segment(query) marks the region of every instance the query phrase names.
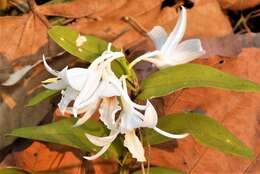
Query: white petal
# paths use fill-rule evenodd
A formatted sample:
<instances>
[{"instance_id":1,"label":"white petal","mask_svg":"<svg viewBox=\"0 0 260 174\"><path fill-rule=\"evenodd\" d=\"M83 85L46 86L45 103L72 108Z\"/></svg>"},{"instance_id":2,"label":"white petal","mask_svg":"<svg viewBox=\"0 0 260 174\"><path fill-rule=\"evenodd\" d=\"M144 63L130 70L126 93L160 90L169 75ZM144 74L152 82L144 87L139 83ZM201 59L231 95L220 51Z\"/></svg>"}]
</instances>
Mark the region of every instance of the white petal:
<instances>
[{"instance_id":1,"label":"white petal","mask_svg":"<svg viewBox=\"0 0 260 174\"><path fill-rule=\"evenodd\" d=\"M89 76L88 69L80 68L71 68L73 69L69 69L66 73L66 78L70 86L76 90L80 91L83 87L86 81Z\"/></svg>"},{"instance_id":2,"label":"white petal","mask_svg":"<svg viewBox=\"0 0 260 174\"><path fill-rule=\"evenodd\" d=\"M111 131L110 135L105 137L100 137L88 134L88 133L85 134L86 136L90 142L97 146L105 146L112 143L117 136L119 132L117 131Z\"/></svg>"},{"instance_id":3,"label":"white petal","mask_svg":"<svg viewBox=\"0 0 260 174\"><path fill-rule=\"evenodd\" d=\"M51 68L48 64L44 55L43 56L43 62L46 70L50 73L55 76L59 76L58 75L59 72Z\"/></svg>"},{"instance_id":4,"label":"white petal","mask_svg":"<svg viewBox=\"0 0 260 174\"><path fill-rule=\"evenodd\" d=\"M88 106L86 107L84 107L77 110L77 114L83 114L84 113L88 110ZM70 114L73 114L73 107L67 107L65 111L66 112Z\"/></svg>"},{"instance_id":5,"label":"white petal","mask_svg":"<svg viewBox=\"0 0 260 174\"><path fill-rule=\"evenodd\" d=\"M142 117L143 119L143 114L134 109L130 109L128 110L124 110L120 113L119 118L121 119L120 126L120 131L123 132L123 133L133 129L141 127L143 121Z\"/></svg>"},{"instance_id":6,"label":"white petal","mask_svg":"<svg viewBox=\"0 0 260 174\"><path fill-rule=\"evenodd\" d=\"M71 101L75 100L75 99L78 94L79 93L70 87L67 87L65 91L62 92L62 96L61 100L58 105L58 106L61 111L63 115L67 107Z\"/></svg>"},{"instance_id":7,"label":"white petal","mask_svg":"<svg viewBox=\"0 0 260 174\"><path fill-rule=\"evenodd\" d=\"M91 103L87 106L85 108L86 111L84 115L80 118L78 120L73 127L77 127L80 126L86 122L96 111L99 105L100 101L101 100L96 100L95 102Z\"/></svg>"},{"instance_id":8,"label":"white petal","mask_svg":"<svg viewBox=\"0 0 260 174\"><path fill-rule=\"evenodd\" d=\"M130 131L125 134L124 146L127 147L131 154L132 154L133 158L135 158L138 160L136 161L142 162L146 161L144 154L144 149L142 145L142 144L139 139L136 135L134 130Z\"/></svg>"},{"instance_id":9,"label":"white petal","mask_svg":"<svg viewBox=\"0 0 260 174\"><path fill-rule=\"evenodd\" d=\"M88 160L94 160L103 155L108 149L110 145L110 144L107 145L102 147L100 151L94 155L92 156L84 156L83 158L87 159Z\"/></svg>"},{"instance_id":10,"label":"white petal","mask_svg":"<svg viewBox=\"0 0 260 174\"><path fill-rule=\"evenodd\" d=\"M60 79L62 80L57 80L57 82L55 82L48 84L43 84L43 88L44 87L48 89L55 90L61 90L66 88L67 86L67 84L64 80Z\"/></svg>"},{"instance_id":11,"label":"white petal","mask_svg":"<svg viewBox=\"0 0 260 174\"><path fill-rule=\"evenodd\" d=\"M147 33L147 34L154 43L157 50L160 50L165 42L166 42L167 36L167 34L163 27L159 26L155 26L154 28L153 26L153 29Z\"/></svg>"},{"instance_id":12,"label":"white petal","mask_svg":"<svg viewBox=\"0 0 260 174\"><path fill-rule=\"evenodd\" d=\"M10 76L6 81L1 84L1 85L6 86L11 86L15 84L21 80L26 74L26 73L30 71L33 67L32 65L29 65L25 66L22 68L16 71L12 74Z\"/></svg>"},{"instance_id":13,"label":"white petal","mask_svg":"<svg viewBox=\"0 0 260 174\"><path fill-rule=\"evenodd\" d=\"M119 103L116 97L111 97L113 98L104 98L100 106L99 110L100 116L100 120L102 120L105 125L110 129L112 129L114 127L115 121L115 114L122 108L119 105Z\"/></svg>"},{"instance_id":14,"label":"white petal","mask_svg":"<svg viewBox=\"0 0 260 174\"><path fill-rule=\"evenodd\" d=\"M83 116L79 118L75 124L74 123L73 127L78 127L84 124L95 112L95 110L89 110L85 112Z\"/></svg>"},{"instance_id":15,"label":"white petal","mask_svg":"<svg viewBox=\"0 0 260 174\"><path fill-rule=\"evenodd\" d=\"M76 109L80 108L78 107L84 107L79 105L81 105L89 100L94 94L96 90L100 83L101 74L103 70L104 69L98 69L98 71L97 72L93 71L89 71L89 76L86 81L83 88L76 99L73 106Z\"/></svg>"},{"instance_id":16,"label":"white petal","mask_svg":"<svg viewBox=\"0 0 260 174\"><path fill-rule=\"evenodd\" d=\"M169 57L168 60L171 60L171 65L183 64L191 61L205 54L205 52L202 47L199 39L191 39L183 41L181 44L179 44L175 50L172 50L172 57Z\"/></svg>"},{"instance_id":17,"label":"white petal","mask_svg":"<svg viewBox=\"0 0 260 174\"><path fill-rule=\"evenodd\" d=\"M120 96L121 94L120 88L119 90L118 87L109 81L101 81L100 85L99 86L96 91L97 94L98 92L98 96L101 97L107 97Z\"/></svg>"},{"instance_id":18,"label":"white petal","mask_svg":"<svg viewBox=\"0 0 260 174\"><path fill-rule=\"evenodd\" d=\"M158 119L157 113L155 109L152 104L148 101L147 102L147 109L145 111L144 117L144 121L142 123L142 127L146 127L153 128L157 125Z\"/></svg>"},{"instance_id":19,"label":"white petal","mask_svg":"<svg viewBox=\"0 0 260 174\"><path fill-rule=\"evenodd\" d=\"M130 69L136 64L141 61L147 61L153 63L152 60L158 58L156 57L160 57L161 53L161 52L160 50L156 50L151 52L146 53L143 55L139 57L132 61L129 65L129 69Z\"/></svg>"},{"instance_id":20,"label":"white petal","mask_svg":"<svg viewBox=\"0 0 260 174\"><path fill-rule=\"evenodd\" d=\"M180 15L177 22L175 27L171 33L170 34L162 48L161 51L166 54L169 50L173 50L176 47L183 37L186 28L187 18L186 10L183 6L180 12Z\"/></svg>"},{"instance_id":21,"label":"white petal","mask_svg":"<svg viewBox=\"0 0 260 174\"><path fill-rule=\"evenodd\" d=\"M180 139L187 137L189 134L188 133L182 134L172 134L164 131L156 127L154 127L154 130L160 134L164 136L169 138Z\"/></svg>"}]
</instances>

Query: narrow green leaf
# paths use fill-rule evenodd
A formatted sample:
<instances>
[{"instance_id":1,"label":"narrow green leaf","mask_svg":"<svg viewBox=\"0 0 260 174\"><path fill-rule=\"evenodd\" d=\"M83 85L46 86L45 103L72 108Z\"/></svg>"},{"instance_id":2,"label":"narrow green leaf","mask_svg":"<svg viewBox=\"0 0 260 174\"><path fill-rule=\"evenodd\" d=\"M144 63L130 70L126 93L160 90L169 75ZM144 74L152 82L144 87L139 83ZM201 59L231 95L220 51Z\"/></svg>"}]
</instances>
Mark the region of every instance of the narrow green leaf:
<instances>
[{"instance_id":1,"label":"narrow green leaf","mask_svg":"<svg viewBox=\"0 0 260 174\"><path fill-rule=\"evenodd\" d=\"M238 139L229 131L222 125L213 119L204 115L195 113L180 113L174 114L168 116L164 116L159 118L158 126L163 130L173 133L189 133L200 143L216 149L223 152L230 154L241 156L249 158L253 157L253 152L242 142ZM160 135L151 129L146 129L145 133L147 136L147 140L152 144L157 144L165 142L170 140Z\"/></svg>"},{"instance_id":2,"label":"narrow green leaf","mask_svg":"<svg viewBox=\"0 0 260 174\"><path fill-rule=\"evenodd\" d=\"M49 4L47 5L53 4L64 3L74 1L72 0L52 0L45 3L46 5Z\"/></svg>"},{"instance_id":3,"label":"narrow green leaf","mask_svg":"<svg viewBox=\"0 0 260 174\"><path fill-rule=\"evenodd\" d=\"M209 66L197 64L183 64L164 69L157 72L149 76L149 77L142 81L141 88L141 92L137 98L140 99L145 99L163 96L167 95L173 92L184 88L193 87L211 87L220 88L228 90L249 92L253 92L260 91L260 85L250 81L241 79L241 78L231 75L216 69Z\"/></svg>"},{"instance_id":4,"label":"narrow green leaf","mask_svg":"<svg viewBox=\"0 0 260 174\"><path fill-rule=\"evenodd\" d=\"M96 57L100 56L107 48L107 42L103 40L93 36L89 35L84 35L86 38L86 42L83 43L82 46L78 47L76 45L76 41L79 35L79 32L70 28L66 27L58 26L53 26L48 32L49 36L60 46L65 50L72 54L73 55L85 61L89 61L89 62L93 61Z\"/></svg>"},{"instance_id":5,"label":"narrow green leaf","mask_svg":"<svg viewBox=\"0 0 260 174\"><path fill-rule=\"evenodd\" d=\"M76 41L80 33L77 31L67 27L57 26L53 26L48 32L49 36L60 46L65 50L71 54L83 60L88 62L92 62L94 60L104 52L107 48L108 44L106 41L91 35L81 35L86 37L86 42L83 43L82 46L78 47L76 45ZM122 57L122 58L116 60L112 62L112 68L115 73L118 77L122 75L128 75L128 80L130 80L132 87L135 88L136 78L135 72L131 68L129 71L128 64L129 64L126 58ZM115 48L111 48L115 50L117 49Z\"/></svg>"},{"instance_id":6,"label":"narrow green leaf","mask_svg":"<svg viewBox=\"0 0 260 174\"><path fill-rule=\"evenodd\" d=\"M28 172L24 171L21 169L11 167L9 168L1 168L0 170L0 174L31 174Z\"/></svg>"},{"instance_id":7,"label":"narrow green leaf","mask_svg":"<svg viewBox=\"0 0 260 174\"><path fill-rule=\"evenodd\" d=\"M57 94L59 91L57 90L51 90L45 89L45 90L37 94L37 95L30 99L30 100L27 105L28 106L33 106L47 99L52 96Z\"/></svg>"},{"instance_id":8,"label":"narrow green leaf","mask_svg":"<svg viewBox=\"0 0 260 174\"><path fill-rule=\"evenodd\" d=\"M186 174L183 172L179 171L175 169L166 168L162 167L151 167L149 170L149 174ZM142 171L140 170L138 171L131 173L133 174L142 174Z\"/></svg>"},{"instance_id":9,"label":"narrow green leaf","mask_svg":"<svg viewBox=\"0 0 260 174\"><path fill-rule=\"evenodd\" d=\"M22 169L17 168L13 167L8 167L6 168L0 168L0 174L67 174L64 172L29 172Z\"/></svg>"},{"instance_id":10,"label":"narrow green leaf","mask_svg":"<svg viewBox=\"0 0 260 174\"><path fill-rule=\"evenodd\" d=\"M107 136L107 131L103 124L93 120L88 120L85 124L80 127L73 127L76 120L74 117L69 119L65 119L49 124L41 126L22 128L16 129L12 131L9 135L19 137L37 140L54 143L65 145L80 149L86 152L92 152L96 153L100 149L94 145L86 138L85 133L87 133L98 136ZM106 157L118 157L122 150L121 145L119 141L115 141L111 146L108 152Z\"/></svg>"}]
</instances>

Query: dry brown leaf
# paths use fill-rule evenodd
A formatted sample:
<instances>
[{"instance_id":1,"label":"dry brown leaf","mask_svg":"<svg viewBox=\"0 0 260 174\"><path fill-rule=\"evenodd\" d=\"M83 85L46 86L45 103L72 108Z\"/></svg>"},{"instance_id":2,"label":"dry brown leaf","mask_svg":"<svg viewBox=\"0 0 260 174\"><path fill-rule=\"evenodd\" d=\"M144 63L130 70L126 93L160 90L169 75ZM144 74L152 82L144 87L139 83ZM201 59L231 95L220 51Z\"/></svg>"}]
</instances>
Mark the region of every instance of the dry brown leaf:
<instances>
[{"instance_id":1,"label":"dry brown leaf","mask_svg":"<svg viewBox=\"0 0 260 174\"><path fill-rule=\"evenodd\" d=\"M80 19L71 25L73 27L84 33L93 34L111 41L113 41L116 46L124 48L136 42L139 42L143 37L140 33L135 30L128 24L121 19L125 16L129 16L133 18L145 28L149 30L156 25L161 25L165 27L168 32L171 31L175 24L178 16L175 8L171 7L167 7L162 10L160 9L161 1L154 0L150 1L135 0L127 1L127 2L119 8L114 8L111 13L101 12L93 14L100 20L86 19ZM213 0L209 1L205 0L197 0L194 7L188 11L188 24L187 28L186 37L203 36L207 37L218 36L224 36L232 33L232 29L231 25L226 16L222 12L217 0Z\"/></svg>"},{"instance_id":2,"label":"dry brown leaf","mask_svg":"<svg viewBox=\"0 0 260 174\"><path fill-rule=\"evenodd\" d=\"M13 151L9 157L13 159L13 163L17 166L29 171L64 171L70 173L76 174L80 174L83 173L84 169L84 162L82 159L82 154L78 151L74 149L69 148L57 145L47 144L45 144L35 141L28 147L23 150L19 150Z\"/></svg>"},{"instance_id":3,"label":"dry brown leaf","mask_svg":"<svg viewBox=\"0 0 260 174\"><path fill-rule=\"evenodd\" d=\"M8 60L11 61L15 60L18 58L32 56L39 58L43 53L44 47L40 52L39 48L44 46L47 42L47 29L40 19L35 16L31 13L21 16L12 16L0 17L0 29L1 27L0 42L4 44L0 44L0 52L7 57ZM47 47L45 47L46 52Z\"/></svg>"},{"instance_id":4,"label":"dry brown leaf","mask_svg":"<svg viewBox=\"0 0 260 174\"><path fill-rule=\"evenodd\" d=\"M259 143L260 143L259 120L260 105L259 103L260 95L252 93L239 93L223 91L218 89L200 88L195 88L193 89L186 89L182 91L165 98L164 104L165 112L169 114L170 113L189 111L193 111L202 112L213 117L220 122L251 148L257 156L260 152ZM255 171L257 170L257 164L252 161L225 154L198 144L190 137L179 141L178 142L178 148L171 149L170 145L163 149L157 148L153 148L151 152L151 160L152 164L171 167L180 169L189 173L242 173L250 170L249 168ZM254 63L259 59L260 49L245 49L237 58L229 59L218 57L213 57L206 60L200 60L199 63L208 64L229 73L258 82L260 82L259 64ZM218 63L223 59L225 63Z\"/></svg>"},{"instance_id":5,"label":"dry brown leaf","mask_svg":"<svg viewBox=\"0 0 260 174\"><path fill-rule=\"evenodd\" d=\"M29 171L33 171L37 172L42 171L63 171L72 174L81 174L86 173L93 174L91 173L104 174L114 174L117 170L117 166L115 162L108 160L103 160L99 159L92 161L90 161L83 159L83 155L80 151L75 149L53 144L45 143L45 144L40 142L34 141L30 146L21 149L17 148L11 152L1 164L0 162L0 167L8 166L12 165L13 166L19 167Z\"/></svg>"},{"instance_id":6,"label":"dry brown leaf","mask_svg":"<svg viewBox=\"0 0 260 174\"><path fill-rule=\"evenodd\" d=\"M259 4L260 4L260 0L218 0L222 8L226 9L239 10L240 10L253 7Z\"/></svg>"},{"instance_id":7,"label":"dry brown leaf","mask_svg":"<svg viewBox=\"0 0 260 174\"><path fill-rule=\"evenodd\" d=\"M51 16L60 16L70 18L77 18L88 17L92 16L95 13L103 11L111 10L111 9L121 5L127 1L125 0L97 0L93 1L89 0L76 0L72 2L54 4L48 5L42 5L37 7L38 12L39 12L44 15Z\"/></svg>"}]
</instances>

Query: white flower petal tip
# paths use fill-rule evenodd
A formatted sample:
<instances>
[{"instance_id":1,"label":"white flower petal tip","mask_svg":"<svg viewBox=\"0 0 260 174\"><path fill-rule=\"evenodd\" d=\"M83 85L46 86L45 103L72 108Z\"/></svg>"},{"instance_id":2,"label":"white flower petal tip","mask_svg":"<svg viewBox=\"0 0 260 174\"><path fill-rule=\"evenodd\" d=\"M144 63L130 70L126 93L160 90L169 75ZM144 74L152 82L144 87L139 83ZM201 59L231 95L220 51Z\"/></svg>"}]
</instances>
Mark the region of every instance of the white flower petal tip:
<instances>
[{"instance_id":1,"label":"white flower petal tip","mask_svg":"<svg viewBox=\"0 0 260 174\"><path fill-rule=\"evenodd\" d=\"M81 110L84 110L85 112L83 116L77 120L77 122L72 126L74 127L78 127L84 124L96 111L100 103L100 100L96 100L85 107L81 109L77 110L74 107L73 110L74 117L77 117L78 113L81 113Z\"/></svg>"},{"instance_id":2,"label":"white flower petal tip","mask_svg":"<svg viewBox=\"0 0 260 174\"><path fill-rule=\"evenodd\" d=\"M92 115L86 115L88 116L84 116L78 119L77 122L72 126L74 127L78 127L84 124L91 116ZM74 117L75 117L75 116L74 115Z\"/></svg>"},{"instance_id":3,"label":"white flower petal tip","mask_svg":"<svg viewBox=\"0 0 260 174\"><path fill-rule=\"evenodd\" d=\"M51 74L55 76L58 76L58 71L52 69L48 64L46 60L46 58L44 54L43 56L43 63L46 70Z\"/></svg>"},{"instance_id":4,"label":"white flower petal tip","mask_svg":"<svg viewBox=\"0 0 260 174\"><path fill-rule=\"evenodd\" d=\"M25 66L22 68L16 71L12 74L10 76L6 81L1 84L3 86L12 86L16 84L33 68L33 66L32 65L28 65L26 66Z\"/></svg>"},{"instance_id":5,"label":"white flower petal tip","mask_svg":"<svg viewBox=\"0 0 260 174\"><path fill-rule=\"evenodd\" d=\"M152 41L153 41L157 50L160 50L163 45L167 39L167 35L168 35L163 27L159 26L155 26L154 28L153 26L153 29L147 33L147 34Z\"/></svg>"},{"instance_id":6,"label":"white flower petal tip","mask_svg":"<svg viewBox=\"0 0 260 174\"><path fill-rule=\"evenodd\" d=\"M158 120L158 116L156 111L154 107L150 102L151 101L147 101L146 107L147 105L147 107L144 114L144 119L142 123L142 127L154 128L157 124Z\"/></svg>"},{"instance_id":7,"label":"white flower petal tip","mask_svg":"<svg viewBox=\"0 0 260 174\"><path fill-rule=\"evenodd\" d=\"M145 162L146 160L145 156L144 155L144 149L142 145L142 144L139 139L136 135L134 130L128 132L127 131L125 135L124 146L128 148L128 149L132 155L132 157L137 159L137 161L141 162Z\"/></svg>"},{"instance_id":8,"label":"white flower petal tip","mask_svg":"<svg viewBox=\"0 0 260 174\"><path fill-rule=\"evenodd\" d=\"M183 134L172 134L164 131L156 127L153 128L153 129L160 134L166 137L176 139L181 139L186 137L190 134L187 133Z\"/></svg>"},{"instance_id":9,"label":"white flower petal tip","mask_svg":"<svg viewBox=\"0 0 260 174\"><path fill-rule=\"evenodd\" d=\"M180 42L184 35L186 27L187 19L187 13L185 8L183 7L182 6L179 17L177 21L176 25L173 30L170 34L163 46L162 45L161 51L165 54L170 54L178 44Z\"/></svg>"},{"instance_id":10,"label":"white flower petal tip","mask_svg":"<svg viewBox=\"0 0 260 174\"><path fill-rule=\"evenodd\" d=\"M98 158L104 154L108 149L110 145L111 144L104 146L103 146L99 152L92 156L85 156L82 158L89 160L94 160Z\"/></svg>"},{"instance_id":11,"label":"white flower petal tip","mask_svg":"<svg viewBox=\"0 0 260 174\"><path fill-rule=\"evenodd\" d=\"M87 133L85 135L91 143L92 143L97 146L105 146L112 143L117 136L119 132L113 132L115 133L111 133L109 136L103 137L94 136Z\"/></svg>"},{"instance_id":12,"label":"white flower petal tip","mask_svg":"<svg viewBox=\"0 0 260 174\"><path fill-rule=\"evenodd\" d=\"M205 54L205 50L202 48L201 41L198 39L188 39L190 40L186 40L179 44L176 48L174 54L175 57L169 61L168 61L170 65L175 65L187 63L196 59Z\"/></svg>"},{"instance_id":13,"label":"white flower petal tip","mask_svg":"<svg viewBox=\"0 0 260 174\"><path fill-rule=\"evenodd\" d=\"M79 34L76 40L76 45L77 47L81 47L87 40L86 36L83 36Z\"/></svg>"}]
</instances>

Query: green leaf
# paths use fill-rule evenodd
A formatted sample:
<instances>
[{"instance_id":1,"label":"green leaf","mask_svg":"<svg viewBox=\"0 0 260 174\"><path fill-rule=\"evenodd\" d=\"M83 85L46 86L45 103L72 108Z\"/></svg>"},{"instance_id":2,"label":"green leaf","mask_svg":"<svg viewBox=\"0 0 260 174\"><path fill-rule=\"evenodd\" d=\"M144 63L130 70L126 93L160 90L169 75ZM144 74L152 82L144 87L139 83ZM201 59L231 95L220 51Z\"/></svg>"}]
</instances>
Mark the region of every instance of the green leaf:
<instances>
[{"instance_id":1,"label":"green leaf","mask_svg":"<svg viewBox=\"0 0 260 174\"><path fill-rule=\"evenodd\" d=\"M76 120L75 118L68 118L70 119L65 119L49 124L41 126L31 127L22 128L13 130L9 135L24 138L37 140L54 143L65 145L72 147L81 149L82 151L95 153L101 149L94 145L86 138L85 133L87 133L98 136L107 136L107 131L103 124L99 122L93 120L89 120L83 125L79 127L73 127ZM120 142L116 140L110 147L105 157L118 157L122 150Z\"/></svg>"},{"instance_id":2,"label":"green leaf","mask_svg":"<svg viewBox=\"0 0 260 174\"><path fill-rule=\"evenodd\" d=\"M30 99L30 100L26 106L33 106L47 99L52 96L57 94L59 91L57 90L52 90L46 89L43 91L38 93L37 95Z\"/></svg>"},{"instance_id":3,"label":"green leaf","mask_svg":"<svg viewBox=\"0 0 260 174\"><path fill-rule=\"evenodd\" d=\"M18 168L12 167L8 167L6 168L0 168L0 174L67 174L64 172L32 172L32 173Z\"/></svg>"},{"instance_id":4,"label":"green leaf","mask_svg":"<svg viewBox=\"0 0 260 174\"><path fill-rule=\"evenodd\" d=\"M226 153L245 157L249 158L253 158L253 152L242 142L238 139L229 131L222 125L213 119L204 115L195 113L178 113L167 116L159 117L158 127L165 131L173 133L189 133L200 143ZM145 134L147 135L147 139L150 144L157 144L165 142L169 140L169 139L162 136L157 133L151 129L145 129Z\"/></svg>"},{"instance_id":5,"label":"green leaf","mask_svg":"<svg viewBox=\"0 0 260 174\"><path fill-rule=\"evenodd\" d=\"M107 42L94 36L88 35L83 35L85 36L87 41L83 43L81 47L80 48L76 46L76 41L79 35L79 32L75 30L71 29L67 27L57 26L53 26L48 32L49 36L60 46L65 50L72 54L73 55L85 61L89 61L89 62L93 61L96 57L100 56L107 48Z\"/></svg>"},{"instance_id":6,"label":"green leaf","mask_svg":"<svg viewBox=\"0 0 260 174\"><path fill-rule=\"evenodd\" d=\"M218 70L209 66L197 64L183 64L164 69L157 72L151 75L142 81L141 88L141 92L137 98L140 99L145 99L163 96L167 95L173 92L184 88L193 87L211 87L220 88L228 90L249 92L253 92L260 91L260 85L250 81L241 79L241 78L234 76Z\"/></svg>"},{"instance_id":7,"label":"green leaf","mask_svg":"<svg viewBox=\"0 0 260 174\"><path fill-rule=\"evenodd\" d=\"M168 168L160 167L151 167L149 170L149 174L184 174L186 173L177 170ZM142 171L140 170L138 171L131 173L133 174L142 174Z\"/></svg>"},{"instance_id":8,"label":"green leaf","mask_svg":"<svg viewBox=\"0 0 260 174\"><path fill-rule=\"evenodd\" d=\"M64 3L74 1L72 0L52 0L45 3L46 5L49 4L47 5L53 4Z\"/></svg>"},{"instance_id":9,"label":"green leaf","mask_svg":"<svg viewBox=\"0 0 260 174\"><path fill-rule=\"evenodd\" d=\"M83 43L81 47L80 48L76 46L76 40L80 33L77 31L67 27L57 26L53 26L48 32L49 36L60 46L65 50L71 54L85 61L91 62L94 60L104 52L107 48L108 44L106 41L91 35L83 35L81 36L85 36L87 41ZM118 77L122 75L128 75L128 79L133 88L136 88L136 77L135 72L131 69L128 68L128 64L129 64L126 58L122 57L112 62L112 68L115 73ZM111 49L116 50L116 47Z\"/></svg>"}]
</instances>

